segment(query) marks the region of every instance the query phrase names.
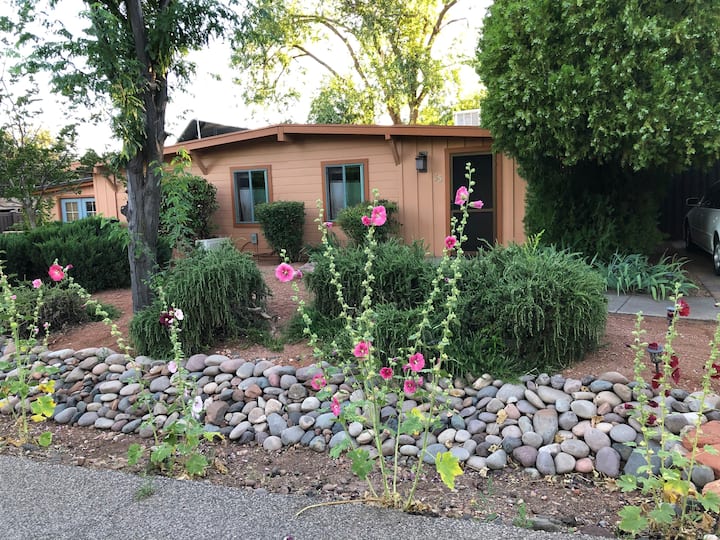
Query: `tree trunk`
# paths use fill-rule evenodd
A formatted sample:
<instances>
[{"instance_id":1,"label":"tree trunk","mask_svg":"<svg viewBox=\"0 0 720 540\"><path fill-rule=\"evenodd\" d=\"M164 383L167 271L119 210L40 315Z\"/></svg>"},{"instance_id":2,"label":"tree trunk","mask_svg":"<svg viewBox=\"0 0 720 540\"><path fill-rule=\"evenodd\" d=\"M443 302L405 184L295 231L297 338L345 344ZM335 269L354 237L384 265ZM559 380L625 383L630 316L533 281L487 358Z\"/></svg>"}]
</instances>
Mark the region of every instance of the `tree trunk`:
<instances>
[{"instance_id":1,"label":"tree trunk","mask_svg":"<svg viewBox=\"0 0 720 540\"><path fill-rule=\"evenodd\" d=\"M150 285L150 280L157 267L157 248L159 213L159 184L154 179L153 174L146 169L143 163L143 156L139 154L130 161L127 168L128 184L128 202L126 216L128 221L129 243L128 249L133 307L133 312L136 313L153 302L153 294ZM158 184L157 188L153 190L153 184ZM152 209L154 204L158 205L156 209Z\"/></svg>"},{"instance_id":2,"label":"tree trunk","mask_svg":"<svg viewBox=\"0 0 720 540\"><path fill-rule=\"evenodd\" d=\"M141 96L144 107L144 139L135 154L128 162L128 205L126 214L130 239L128 248L133 306L133 312L136 313L153 302L153 294L150 282L153 274L157 269L157 248L160 206L160 185L165 135L165 114L168 97L166 73L158 70L147 53L148 39L144 21L142 3L138 0L126 1L129 22L132 29L136 56L139 62L147 68L143 73L145 83ZM168 3L162 8L167 9Z\"/></svg>"}]
</instances>

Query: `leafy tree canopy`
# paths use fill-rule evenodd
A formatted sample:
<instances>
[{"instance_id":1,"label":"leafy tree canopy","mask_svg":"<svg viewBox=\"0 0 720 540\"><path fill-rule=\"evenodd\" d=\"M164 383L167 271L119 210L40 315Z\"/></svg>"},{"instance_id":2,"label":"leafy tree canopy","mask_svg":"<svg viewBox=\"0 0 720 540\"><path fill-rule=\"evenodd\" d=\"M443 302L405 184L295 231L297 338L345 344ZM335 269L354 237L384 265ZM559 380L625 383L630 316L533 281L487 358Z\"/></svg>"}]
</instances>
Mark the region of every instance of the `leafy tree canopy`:
<instances>
[{"instance_id":1,"label":"leafy tree canopy","mask_svg":"<svg viewBox=\"0 0 720 540\"><path fill-rule=\"evenodd\" d=\"M194 66L186 60L187 52L204 47L210 39L232 30L236 13L229 7L234 1L204 0L83 0L84 10L78 14L88 25L76 36L52 16L60 1L12 0L19 15L13 29L18 45L33 44L34 53L22 66L26 72L46 71L51 74L53 89L77 104L93 108L109 102L112 108L112 125L114 133L123 143L122 155L127 173L128 201L126 213L130 235L129 258L135 312L151 303L150 276L155 271L159 222L161 170L155 165L162 163L165 137L165 111L172 86L186 83L194 72ZM33 31L32 21L38 21L46 27L42 35Z\"/></svg>"},{"instance_id":2,"label":"leafy tree canopy","mask_svg":"<svg viewBox=\"0 0 720 540\"><path fill-rule=\"evenodd\" d=\"M31 229L48 221L54 194L72 189L72 181L78 179L81 174L71 169L74 158L74 131L72 126L68 126L55 138L47 131L37 127L34 120L38 114L36 97L37 89L31 80L26 91L17 93L16 79L6 72L0 80L0 197L17 201L21 206L24 225Z\"/></svg>"},{"instance_id":3,"label":"leafy tree canopy","mask_svg":"<svg viewBox=\"0 0 720 540\"><path fill-rule=\"evenodd\" d=\"M357 116L351 113L350 119L366 120L371 110L367 104L378 101L394 123L417 123L420 110L433 96L442 94L448 83L454 81L461 59L451 51L437 58L434 54L439 35L456 20L451 19L451 10L460 0L250 0L240 31L236 34L233 61L240 73L236 80L242 85L246 99L254 103L278 103L286 105L299 97L304 88L298 82L312 63L329 73L328 82L316 100L311 118L347 118L346 111L358 108Z\"/></svg>"},{"instance_id":4,"label":"leafy tree canopy","mask_svg":"<svg viewBox=\"0 0 720 540\"><path fill-rule=\"evenodd\" d=\"M581 0L572 2L555 0L496 0L489 10L477 48L477 71L488 90L482 106L483 124L492 131L497 148L517 158L527 169L539 160L550 159L571 166L587 160L598 164L615 163L627 170L679 170L716 161L720 153L720 10L716 1L616 0Z\"/></svg>"}]
</instances>

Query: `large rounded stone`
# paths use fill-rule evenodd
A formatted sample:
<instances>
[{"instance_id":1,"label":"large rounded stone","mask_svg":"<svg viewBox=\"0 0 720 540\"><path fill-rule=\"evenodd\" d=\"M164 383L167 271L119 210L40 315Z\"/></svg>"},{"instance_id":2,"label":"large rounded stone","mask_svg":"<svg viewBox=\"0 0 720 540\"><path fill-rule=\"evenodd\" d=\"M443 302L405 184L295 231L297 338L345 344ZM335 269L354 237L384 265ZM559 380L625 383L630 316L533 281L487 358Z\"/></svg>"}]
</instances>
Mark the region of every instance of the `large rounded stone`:
<instances>
[{"instance_id":1,"label":"large rounded stone","mask_svg":"<svg viewBox=\"0 0 720 540\"><path fill-rule=\"evenodd\" d=\"M534 431L542 437L544 444L549 444L554 438L558 430L558 417L557 412L553 409L541 409L533 416L533 425Z\"/></svg>"},{"instance_id":2,"label":"large rounded stone","mask_svg":"<svg viewBox=\"0 0 720 540\"><path fill-rule=\"evenodd\" d=\"M486 465L489 469L494 470L500 470L504 468L507 464L507 454L503 449L499 449L489 455L486 459Z\"/></svg>"},{"instance_id":3,"label":"large rounded stone","mask_svg":"<svg viewBox=\"0 0 720 540\"><path fill-rule=\"evenodd\" d=\"M542 451L538 453L535 468L543 475L556 475L555 463L554 459L550 452Z\"/></svg>"},{"instance_id":4,"label":"large rounded stone","mask_svg":"<svg viewBox=\"0 0 720 540\"><path fill-rule=\"evenodd\" d=\"M612 427L609 433L610 438L615 442L624 443L630 442L635 440L637 436L637 432L633 428L626 424L617 424Z\"/></svg>"},{"instance_id":5,"label":"large rounded stone","mask_svg":"<svg viewBox=\"0 0 720 540\"><path fill-rule=\"evenodd\" d=\"M586 419L592 419L597 413L597 408L595 404L591 401L585 400L576 400L571 403L571 409L579 418Z\"/></svg>"},{"instance_id":6,"label":"large rounded stone","mask_svg":"<svg viewBox=\"0 0 720 540\"><path fill-rule=\"evenodd\" d=\"M508 383L503 385L498 391L495 397L501 401L505 403L516 402L524 398L525 391L525 387L521 385L511 384Z\"/></svg>"},{"instance_id":7,"label":"large rounded stone","mask_svg":"<svg viewBox=\"0 0 720 540\"><path fill-rule=\"evenodd\" d=\"M618 477L620 473L620 464L621 460L620 455L616 450L610 447L603 447L598 450L596 454L595 467L597 471L606 475L612 478Z\"/></svg>"},{"instance_id":8,"label":"large rounded stone","mask_svg":"<svg viewBox=\"0 0 720 540\"><path fill-rule=\"evenodd\" d=\"M537 448L531 446L525 445L514 449L512 452L513 459L519 463L524 467L531 467L535 466L535 462L538 454Z\"/></svg>"},{"instance_id":9,"label":"large rounded stone","mask_svg":"<svg viewBox=\"0 0 720 540\"><path fill-rule=\"evenodd\" d=\"M600 449L612 446L611 445L611 441L609 436L600 430L592 427L585 430L584 437L585 442L589 447L592 450L597 453Z\"/></svg>"},{"instance_id":10,"label":"large rounded stone","mask_svg":"<svg viewBox=\"0 0 720 540\"><path fill-rule=\"evenodd\" d=\"M305 434L305 431L299 426L292 426L283 430L280 435L283 446L290 446L299 443L302 438Z\"/></svg>"},{"instance_id":11,"label":"large rounded stone","mask_svg":"<svg viewBox=\"0 0 720 540\"><path fill-rule=\"evenodd\" d=\"M590 448L584 441L577 439L567 439L560 444L562 452L566 453L572 456L577 459L583 458L588 456L590 452Z\"/></svg>"},{"instance_id":12,"label":"large rounded stone","mask_svg":"<svg viewBox=\"0 0 720 540\"><path fill-rule=\"evenodd\" d=\"M564 452L561 452L556 455L554 459L556 474L566 474L572 472L575 468L576 463L576 459L572 456Z\"/></svg>"}]
</instances>

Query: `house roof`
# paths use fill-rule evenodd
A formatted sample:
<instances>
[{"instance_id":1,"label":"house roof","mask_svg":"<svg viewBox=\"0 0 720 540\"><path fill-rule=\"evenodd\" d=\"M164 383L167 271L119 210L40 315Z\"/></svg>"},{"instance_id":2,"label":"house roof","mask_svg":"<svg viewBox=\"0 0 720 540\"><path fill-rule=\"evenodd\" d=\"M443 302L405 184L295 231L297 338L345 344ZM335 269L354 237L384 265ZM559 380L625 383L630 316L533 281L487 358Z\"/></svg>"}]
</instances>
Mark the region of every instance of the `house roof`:
<instances>
[{"instance_id":1,"label":"house roof","mask_svg":"<svg viewBox=\"0 0 720 540\"><path fill-rule=\"evenodd\" d=\"M177 139L176 144L193 140L199 140L223 134L241 131L247 131L247 128L243 128L204 121L197 119L193 119L188 124Z\"/></svg>"},{"instance_id":2,"label":"house roof","mask_svg":"<svg viewBox=\"0 0 720 540\"><path fill-rule=\"evenodd\" d=\"M487 139L491 138L490 131L474 126L405 125L392 125L388 126L374 125L322 124L278 124L266 127L223 134L196 140L191 140L164 147L164 154L169 155L176 154L181 148L189 151L206 149L246 141L265 139L274 139L280 142L290 142L294 136L310 135L319 136L354 136L383 137L386 141L404 137L476 138Z\"/></svg>"}]
</instances>

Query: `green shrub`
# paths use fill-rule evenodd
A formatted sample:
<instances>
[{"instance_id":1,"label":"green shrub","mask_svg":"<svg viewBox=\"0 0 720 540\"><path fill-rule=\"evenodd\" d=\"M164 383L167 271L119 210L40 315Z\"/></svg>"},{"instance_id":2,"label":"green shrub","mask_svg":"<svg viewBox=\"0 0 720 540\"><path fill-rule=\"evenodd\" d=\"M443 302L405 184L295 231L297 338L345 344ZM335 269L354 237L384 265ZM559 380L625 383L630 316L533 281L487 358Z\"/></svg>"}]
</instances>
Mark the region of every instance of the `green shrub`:
<instances>
[{"instance_id":1,"label":"green shrub","mask_svg":"<svg viewBox=\"0 0 720 540\"><path fill-rule=\"evenodd\" d=\"M41 323L49 323L51 334L88 322L101 320L95 313L95 307L86 307L84 298L74 289L67 287L67 281L43 287L43 298L38 319ZM16 305L18 312L27 321L31 321L36 304L39 291L25 284L13 288L16 295ZM116 318L120 312L114 306L101 304L102 308L109 314L110 318ZM29 329L27 325L22 325L21 334L26 337ZM40 335L44 334L43 328L40 328Z\"/></svg>"},{"instance_id":2,"label":"green shrub","mask_svg":"<svg viewBox=\"0 0 720 540\"><path fill-rule=\"evenodd\" d=\"M362 202L362 203L344 208L338 215L336 222L347 236L353 245L358 246L364 244L369 228L362 224L361 219L363 215L369 215L368 202ZM387 218L387 222L384 226L376 228L374 235L377 242L386 242L398 233L400 225L397 219L397 215L399 208L397 203L385 200L378 200L376 204L385 206Z\"/></svg>"},{"instance_id":3,"label":"green shrub","mask_svg":"<svg viewBox=\"0 0 720 540\"><path fill-rule=\"evenodd\" d=\"M411 309L419 305L424 300L432 275L432 266L424 258L424 249L419 243L408 247L393 239L387 242L379 245L375 251L373 295L373 305L386 304L393 304L399 309ZM335 264L340 274L344 297L347 304L352 307L359 306L364 293L362 280L357 277L363 275L366 257L361 247L338 248L335 259ZM318 252L310 259L314 264L314 271L306 276L307 287L314 295L314 306L322 315L335 316L340 312L335 287L330 281L329 259L322 252Z\"/></svg>"},{"instance_id":4,"label":"green shrub","mask_svg":"<svg viewBox=\"0 0 720 540\"><path fill-rule=\"evenodd\" d=\"M164 171L161 184L160 224L159 233L161 237L168 237L172 246L188 251L197 239L210 238L214 227L212 217L218 206L216 198L217 188L202 177L190 174L187 170L191 164L190 156L182 149L179 154L172 160L170 171Z\"/></svg>"},{"instance_id":5,"label":"green shrub","mask_svg":"<svg viewBox=\"0 0 720 540\"><path fill-rule=\"evenodd\" d=\"M614 290L619 294L638 292L651 294L654 299L666 299L675 292L676 284L679 284L679 292L686 296L697 287L688 277L683 267L688 260L683 258L662 256L657 263L652 264L647 256L639 254L624 255L616 252L607 263L594 259L591 263L600 273L606 281L608 290Z\"/></svg>"},{"instance_id":6,"label":"green shrub","mask_svg":"<svg viewBox=\"0 0 720 540\"><path fill-rule=\"evenodd\" d=\"M303 245L303 236L305 217L304 203L292 201L274 201L276 202L258 204L255 208L256 219L260 222L264 236L275 253L280 253L284 250L289 258L293 261L297 261Z\"/></svg>"},{"instance_id":7,"label":"green shrub","mask_svg":"<svg viewBox=\"0 0 720 540\"><path fill-rule=\"evenodd\" d=\"M604 280L579 255L549 247L542 247L534 240L524 245L497 246L468 261L463 270L459 316L463 333L487 332L502 339L506 349L504 355L512 362L515 373L548 372L566 367L596 347L603 334L607 315L607 304Z\"/></svg>"},{"instance_id":8,"label":"green shrub","mask_svg":"<svg viewBox=\"0 0 720 540\"><path fill-rule=\"evenodd\" d=\"M267 325L260 312L264 311L268 290L259 270L250 256L239 252L227 244L212 250L196 250L189 257L177 261L175 265L157 276L155 286L162 288L167 306L158 301L136 314L131 323L130 333L136 352L159 358L170 356L172 350L168 332L159 322L160 313L171 306L182 309L185 315L180 336L184 353L188 355L204 350L220 339L240 337L248 333L257 334L256 330L264 330Z\"/></svg>"},{"instance_id":9,"label":"green shrub","mask_svg":"<svg viewBox=\"0 0 720 540\"><path fill-rule=\"evenodd\" d=\"M102 290L129 287L130 279L127 248L128 242L127 229L117 221L99 217L92 217L69 223L54 222L23 233L0 235L0 252L6 263L6 273L12 277L13 283L40 278L46 281L48 268L56 259L62 266L73 264L72 277L90 293ZM165 239L160 239L158 245L158 262L161 267L170 260L171 250Z\"/></svg>"},{"instance_id":10,"label":"green shrub","mask_svg":"<svg viewBox=\"0 0 720 540\"><path fill-rule=\"evenodd\" d=\"M605 285L600 275L577 255L538 245L536 240L525 245L495 246L473 258L464 260L461 268L460 295L457 313L459 324L447 351L451 359L448 367L453 373L478 375L488 372L496 376L517 376L532 372L550 372L567 366L595 348L604 330L607 314ZM423 302L429 293L435 266L424 258L419 246L409 247L391 241L378 246L374 269L376 280L373 286L374 324L374 347L387 357L397 356L407 344L407 337L416 330ZM340 350L350 343L337 316L339 312L326 258L319 252L313 260L316 269L305 278L309 290L314 293L314 303L308 313L313 321L313 329L328 348L333 341ZM359 305L362 295L361 275L365 264L365 256L361 248L339 249L336 260L346 301L350 307ZM431 317L431 328L423 340L431 346L440 338L440 323L446 315L440 307Z\"/></svg>"},{"instance_id":11,"label":"green shrub","mask_svg":"<svg viewBox=\"0 0 720 540\"><path fill-rule=\"evenodd\" d=\"M602 260L609 260L615 252L650 254L664 237L658 228L658 207L663 194L663 189L657 178L648 179L640 172L632 174L615 170L611 166L601 167L587 165L558 170L552 168L529 171L526 200L525 227L528 235L542 233L542 242L547 245L554 245L582 253L587 257L597 256Z\"/></svg>"}]
</instances>

